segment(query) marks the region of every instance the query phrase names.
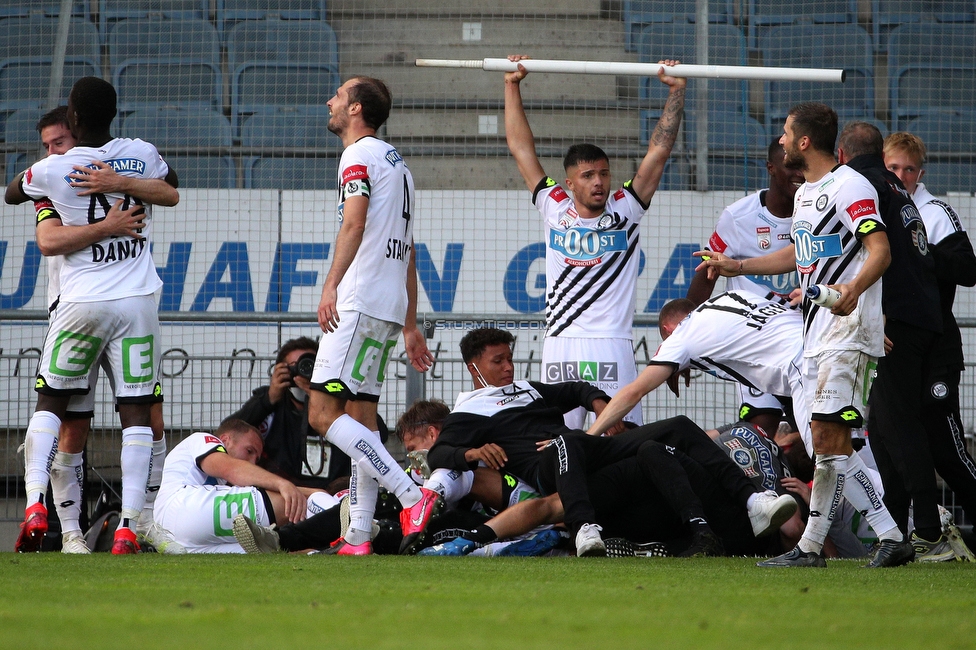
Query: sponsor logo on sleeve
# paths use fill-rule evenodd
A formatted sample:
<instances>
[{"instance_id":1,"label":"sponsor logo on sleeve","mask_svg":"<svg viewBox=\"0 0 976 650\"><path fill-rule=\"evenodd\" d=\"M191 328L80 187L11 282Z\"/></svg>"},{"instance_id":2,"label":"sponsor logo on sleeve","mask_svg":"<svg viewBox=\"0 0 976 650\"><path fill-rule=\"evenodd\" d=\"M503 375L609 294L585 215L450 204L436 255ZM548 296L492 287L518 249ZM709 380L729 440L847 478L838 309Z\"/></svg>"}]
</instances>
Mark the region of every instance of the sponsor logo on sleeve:
<instances>
[{"instance_id":1,"label":"sponsor logo on sleeve","mask_svg":"<svg viewBox=\"0 0 976 650\"><path fill-rule=\"evenodd\" d=\"M613 199L617 201L623 200L625 196L625 194L624 189L621 188L613 195Z\"/></svg>"},{"instance_id":2,"label":"sponsor logo on sleeve","mask_svg":"<svg viewBox=\"0 0 976 650\"><path fill-rule=\"evenodd\" d=\"M568 199L568 196L562 187L558 186L550 192L549 197L557 203L559 203Z\"/></svg>"},{"instance_id":3,"label":"sponsor logo on sleeve","mask_svg":"<svg viewBox=\"0 0 976 650\"><path fill-rule=\"evenodd\" d=\"M210 444L222 444L221 440L217 437L212 435L206 435L204 441L205 443Z\"/></svg>"},{"instance_id":4,"label":"sponsor logo on sleeve","mask_svg":"<svg viewBox=\"0 0 976 650\"><path fill-rule=\"evenodd\" d=\"M351 181L358 180L368 179L368 171L366 165L353 165L343 170L340 184L345 185Z\"/></svg>"},{"instance_id":5,"label":"sponsor logo on sleeve","mask_svg":"<svg viewBox=\"0 0 976 650\"><path fill-rule=\"evenodd\" d=\"M877 215L877 210L875 201L872 199L862 199L851 204L847 209L847 211L852 221L856 221L870 215Z\"/></svg>"},{"instance_id":6,"label":"sponsor logo on sleeve","mask_svg":"<svg viewBox=\"0 0 976 650\"><path fill-rule=\"evenodd\" d=\"M712 235L708 243L708 248L713 251L722 253L726 250L728 245L724 242L716 231Z\"/></svg>"}]
</instances>

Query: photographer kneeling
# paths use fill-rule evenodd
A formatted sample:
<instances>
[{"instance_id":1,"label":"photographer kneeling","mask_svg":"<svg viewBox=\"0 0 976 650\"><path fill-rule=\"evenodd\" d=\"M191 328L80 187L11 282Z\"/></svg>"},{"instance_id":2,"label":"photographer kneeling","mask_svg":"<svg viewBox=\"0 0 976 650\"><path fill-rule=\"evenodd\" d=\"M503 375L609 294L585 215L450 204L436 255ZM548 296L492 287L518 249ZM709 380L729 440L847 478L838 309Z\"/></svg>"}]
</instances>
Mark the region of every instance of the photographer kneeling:
<instances>
[{"instance_id":1,"label":"photographer kneeling","mask_svg":"<svg viewBox=\"0 0 976 650\"><path fill-rule=\"evenodd\" d=\"M242 408L227 419L239 419L257 427L264 441L264 452L258 462L259 466L286 479L299 486L325 489L332 493L347 487L350 473L350 458L331 445L309 427L306 410L310 380L318 344L312 338L300 337L286 342L280 348L271 375L270 385L257 388Z\"/></svg>"}]
</instances>

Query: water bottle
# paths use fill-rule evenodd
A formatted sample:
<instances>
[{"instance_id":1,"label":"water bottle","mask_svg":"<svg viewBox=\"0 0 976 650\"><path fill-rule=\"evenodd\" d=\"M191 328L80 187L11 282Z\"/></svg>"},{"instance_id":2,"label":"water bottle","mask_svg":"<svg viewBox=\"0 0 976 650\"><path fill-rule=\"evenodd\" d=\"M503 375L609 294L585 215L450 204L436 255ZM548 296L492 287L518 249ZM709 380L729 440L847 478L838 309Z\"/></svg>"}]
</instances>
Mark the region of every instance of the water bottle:
<instances>
[{"instance_id":1,"label":"water bottle","mask_svg":"<svg viewBox=\"0 0 976 650\"><path fill-rule=\"evenodd\" d=\"M841 292L822 284L818 284L807 288L806 293L807 297L814 303L822 306L828 308L832 307L841 297Z\"/></svg>"}]
</instances>

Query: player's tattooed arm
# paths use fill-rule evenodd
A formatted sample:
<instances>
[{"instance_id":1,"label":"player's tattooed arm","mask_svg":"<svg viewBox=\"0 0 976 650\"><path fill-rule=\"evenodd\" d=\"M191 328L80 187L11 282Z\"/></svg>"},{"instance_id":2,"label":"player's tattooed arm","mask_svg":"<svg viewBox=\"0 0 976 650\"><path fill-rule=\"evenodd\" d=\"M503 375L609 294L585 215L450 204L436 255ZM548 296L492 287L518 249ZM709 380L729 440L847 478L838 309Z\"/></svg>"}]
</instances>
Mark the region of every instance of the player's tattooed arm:
<instances>
[{"instance_id":1,"label":"player's tattooed arm","mask_svg":"<svg viewBox=\"0 0 976 650\"><path fill-rule=\"evenodd\" d=\"M666 164L678 135L684 108L686 79L664 74L664 66L674 66L680 63L675 60L666 60L658 62L663 65L658 76L662 83L670 86L670 92L661 116L651 136L647 152L634 177L631 186L638 199L645 206L649 203L659 185Z\"/></svg>"}]
</instances>

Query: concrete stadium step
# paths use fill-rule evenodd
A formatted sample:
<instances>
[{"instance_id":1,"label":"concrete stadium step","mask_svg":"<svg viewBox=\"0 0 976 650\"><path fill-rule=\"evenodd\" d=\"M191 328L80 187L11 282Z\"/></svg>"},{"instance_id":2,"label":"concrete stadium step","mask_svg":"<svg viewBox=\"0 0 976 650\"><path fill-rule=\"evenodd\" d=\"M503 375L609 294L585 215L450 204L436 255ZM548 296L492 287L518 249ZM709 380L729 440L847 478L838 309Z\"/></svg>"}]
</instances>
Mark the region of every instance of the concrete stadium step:
<instances>
[{"instance_id":1,"label":"concrete stadium step","mask_svg":"<svg viewBox=\"0 0 976 650\"><path fill-rule=\"evenodd\" d=\"M504 117L502 108L494 109L429 110L400 108L393 111L387 123L387 132L392 140L402 137L418 138L485 137L497 136L504 143ZM620 140L636 142L639 134L639 110L626 110L583 108L579 110L549 112L533 120L533 111L527 111L528 117L537 138L575 139L580 138L590 141Z\"/></svg>"}]
</instances>

